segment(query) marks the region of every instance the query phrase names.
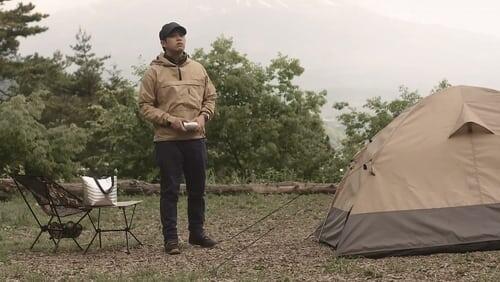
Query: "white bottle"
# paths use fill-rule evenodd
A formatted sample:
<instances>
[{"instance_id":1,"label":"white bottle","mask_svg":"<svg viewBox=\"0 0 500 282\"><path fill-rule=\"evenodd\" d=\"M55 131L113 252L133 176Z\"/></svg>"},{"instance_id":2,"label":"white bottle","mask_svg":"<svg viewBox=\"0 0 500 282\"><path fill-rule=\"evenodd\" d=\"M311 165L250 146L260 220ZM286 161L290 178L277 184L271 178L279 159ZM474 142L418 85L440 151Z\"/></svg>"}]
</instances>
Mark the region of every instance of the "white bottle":
<instances>
[{"instance_id":1,"label":"white bottle","mask_svg":"<svg viewBox=\"0 0 500 282\"><path fill-rule=\"evenodd\" d=\"M198 127L198 123L196 122L182 122L183 126L186 131L193 131L197 129Z\"/></svg>"}]
</instances>

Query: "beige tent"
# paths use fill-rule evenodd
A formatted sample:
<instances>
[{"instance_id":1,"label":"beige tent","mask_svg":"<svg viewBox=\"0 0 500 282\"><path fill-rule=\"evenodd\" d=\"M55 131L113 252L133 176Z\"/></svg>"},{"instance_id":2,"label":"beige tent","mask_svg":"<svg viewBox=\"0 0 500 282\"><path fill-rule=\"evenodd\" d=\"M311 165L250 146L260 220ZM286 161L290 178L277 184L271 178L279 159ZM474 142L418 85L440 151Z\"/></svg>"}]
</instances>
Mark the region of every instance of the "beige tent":
<instances>
[{"instance_id":1,"label":"beige tent","mask_svg":"<svg viewBox=\"0 0 500 282\"><path fill-rule=\"evenodd\" d=\"M352 255L375 256L490 249L500 247L500 92L489 89L465 86L456 86L427 97L400 115L376 135L354 159L350 169L340 184L327 217L321 223L315 233L317 239L334 247L337 255Z\"/></svg>"}]
</instances>

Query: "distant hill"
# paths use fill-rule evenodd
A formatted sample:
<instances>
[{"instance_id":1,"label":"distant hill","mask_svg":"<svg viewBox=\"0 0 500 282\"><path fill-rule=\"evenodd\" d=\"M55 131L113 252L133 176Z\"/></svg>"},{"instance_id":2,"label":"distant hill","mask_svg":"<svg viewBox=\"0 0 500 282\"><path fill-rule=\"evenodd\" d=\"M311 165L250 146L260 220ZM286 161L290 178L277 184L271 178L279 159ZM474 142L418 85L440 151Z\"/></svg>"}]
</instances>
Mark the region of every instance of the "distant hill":
<instances>
[{"instance_id":1,"label":"distant hill","mask_svg":"<svg viewBox=\"0 0 500 282\"><path fill-rule=\"evenodd\" d=\"M159 43L154 35L162 22L177 19L188 28L188 53L199 47L209 48L214 39L223 34L234 39L236 51L248 54L249 59L265 65L279 52L300 60L306 72L297 80L303 89L319 90L326 89L333 95L332 100L352 101L380 95L389 99L401 83L426 94L438 80L446 77L454 84L468 84L499 88L498 65L500 58L500 38L494 36L451 28L437 24L424 24L425 20L414 22L386 16L356 3L377 1L323 0L319 1L247 0L230 0L208 1L199 0L181 1L173 10L169 1L120 1L92 1L58 1L58 6L45 23L50 28L47 32L22 40L20 50L23 55L32 54L34 50L49 57L56 48L65 53L71 52L70 45L79 26L91 33L95 52L100 55L112 54L112 60L133 82L137 79L132 73L131 65L137 65L140 54L147 62L160 51ZM116 19L129 19L120 22L119 29L130 31L116 34ZM455 13L458 8L450 4L449 10L442 13ZM476 3L476 12L487 9ZM145 20L137 14L147 14L151 20ZM482 19L490 23L492 27L497 19ZM295 19L300 19L300 23L290 23ZM467 17L472 25L476 22ZM57 2L48 0L35 2ZM109 11L113 11L113 17L109 16ZM455 3L451 1L434 1L440 2Z\"/></svg>"},{"instance_id":2,"label":"distant hill","mask_svg":"<svg viewBox=\"0 0 500 282\"><path fill-rule=\"evenodd\" d=\"M339 121L333 120L323 120L326 132L330 139L330 143L334 148L338 148L340 145L341 140L345 137L344 127L337 122Z\"/></svg>"},{"instance_id":3,"label":"distant hill","mask_svg":"<svg viewBox=\"0 0 500 282\"><path fill-rule=\"evenodd\" d=\"M5 80L0 80L0 100L4 100L6 98L3 92L6 92L11 85L11 83L9 81Z\"/></svg>"}]
</instances>

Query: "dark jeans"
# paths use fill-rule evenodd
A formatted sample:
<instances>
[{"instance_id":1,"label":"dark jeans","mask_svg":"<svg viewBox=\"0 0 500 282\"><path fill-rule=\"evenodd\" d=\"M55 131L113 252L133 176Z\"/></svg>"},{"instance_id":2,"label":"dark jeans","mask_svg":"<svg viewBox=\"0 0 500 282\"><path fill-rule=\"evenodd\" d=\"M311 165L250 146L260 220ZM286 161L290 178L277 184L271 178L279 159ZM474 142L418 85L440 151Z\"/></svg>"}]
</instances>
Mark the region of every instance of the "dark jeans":
<instances>
[{"instance_id":1,"label":"dark jeans","mask_svg":"<svg viewBox=\"0 0 500 282\"><path fill-rule=\"evenodd\" d=\"M155 150L156 160L160 170L161 191L160 208L161 221L163 228L163 233L165 241L173 239L177 239L177 206L179 191L182 175L186 176L185 177L188 200L188 212L189 230L191 234L197 235L203 232L205 205L204 199L206 174L205 173L207 158L205 139L198 139L196 140L174 141L163 141L155 143Z\"/></svg>"}]
</instances>

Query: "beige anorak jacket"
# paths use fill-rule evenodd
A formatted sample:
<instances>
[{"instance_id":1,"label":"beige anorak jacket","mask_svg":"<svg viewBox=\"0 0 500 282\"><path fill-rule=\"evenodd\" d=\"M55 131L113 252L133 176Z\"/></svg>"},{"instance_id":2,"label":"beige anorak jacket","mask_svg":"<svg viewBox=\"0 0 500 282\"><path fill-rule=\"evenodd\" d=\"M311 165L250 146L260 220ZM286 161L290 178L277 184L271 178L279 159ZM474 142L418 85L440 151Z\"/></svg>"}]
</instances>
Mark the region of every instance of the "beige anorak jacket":
<instances>
[{"instance_id":1,"label":"beige anorak jacket","mask_svg":"<svg viewBox=\"0 0 500 282\"><path fill-rule=\"evenodd\" d=\"M152 61L150 67L146 72L141 83L139 95L139 105L141 114L154 125L155 130L154 137L154 141L187 140L204 138L204 132L195 132L191 131L185 132L175 130L169 126L175 117L185 121L192 121L202 113L206 113L211 118L214 114L216 95L216 91L204 67L199 63L188 58L185 62L180 65L175 64L166 59L162 52L156 59Z\"/></svg>"}]
</instances>

